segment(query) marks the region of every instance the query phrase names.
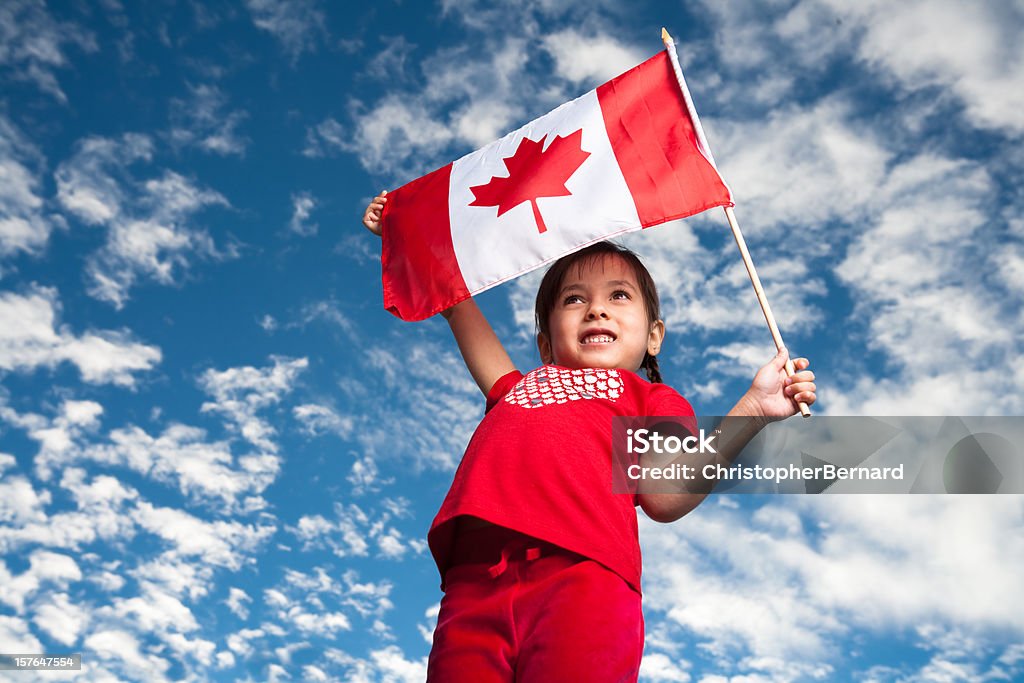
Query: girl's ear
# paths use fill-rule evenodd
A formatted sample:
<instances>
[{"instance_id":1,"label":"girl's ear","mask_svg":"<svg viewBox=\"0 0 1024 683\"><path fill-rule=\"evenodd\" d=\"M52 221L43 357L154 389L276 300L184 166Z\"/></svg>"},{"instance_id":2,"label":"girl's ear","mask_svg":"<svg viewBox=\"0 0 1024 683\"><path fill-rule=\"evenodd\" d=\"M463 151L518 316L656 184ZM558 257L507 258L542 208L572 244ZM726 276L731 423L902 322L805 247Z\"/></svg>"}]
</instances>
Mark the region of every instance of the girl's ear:
<instances>
[{"instance_id":1,"label":"girl's ear","mask_svg":"<svg viewBox=\"0 0 1024 683\"><path fill-rule=\"evenodd\" d=\"M551 345L547 337L544 333L538 333L537 338L537 344L541 360L544 365L548 365L553 363Z\"/></svg>"},{"instance_id":2,"label":"girl's ear","mask_svg":"<svg viewBox=\"0 0 1024 683\"><path fill-rule=\"evenodd\" d=\"M651 356L655 356L659 353L665 337L665 326L663 320L657 320L652 323L649 335L647 351Z\"/></svg>"}]
</instances>

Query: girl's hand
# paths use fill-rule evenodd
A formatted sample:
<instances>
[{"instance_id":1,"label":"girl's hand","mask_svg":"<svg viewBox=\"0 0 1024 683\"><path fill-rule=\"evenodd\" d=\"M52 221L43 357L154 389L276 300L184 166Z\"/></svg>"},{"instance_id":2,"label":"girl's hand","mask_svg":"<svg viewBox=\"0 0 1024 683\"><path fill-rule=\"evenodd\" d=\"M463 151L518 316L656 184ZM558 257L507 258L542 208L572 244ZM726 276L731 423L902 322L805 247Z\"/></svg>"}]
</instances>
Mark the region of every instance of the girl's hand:
<instances>
[{"instance_id":1,"label":"girl's hand","mask_svg":"<svg viewBox=\"0 0 1024 683\"><path fill-rule=\"evenodd\" d=\"M373 199L364 212L363 223L366 228L375 235L379 237L382 235L381 218L383 209L387 199L386 197L387 191L385 190Z\"/></svg>"},{"instance_id":2,"label":"girl's hand","mask_svg":"<svg viewBox=\"0 0 1024 683\"><path fill-rule=\"evenodd\" d=\"M798 412L797 402L801 401L811 406L816 401L816 387L813 381L815 377L814 373L806 369L810 365L807 358L799 358L794 361L796 372L791 378L786 375L785 365L789 357L787 348L782 348L773 360L759 369L749 389L738 405L742 405L745 414L773 419L790 417Z\"/></svg>"}]
</instances>

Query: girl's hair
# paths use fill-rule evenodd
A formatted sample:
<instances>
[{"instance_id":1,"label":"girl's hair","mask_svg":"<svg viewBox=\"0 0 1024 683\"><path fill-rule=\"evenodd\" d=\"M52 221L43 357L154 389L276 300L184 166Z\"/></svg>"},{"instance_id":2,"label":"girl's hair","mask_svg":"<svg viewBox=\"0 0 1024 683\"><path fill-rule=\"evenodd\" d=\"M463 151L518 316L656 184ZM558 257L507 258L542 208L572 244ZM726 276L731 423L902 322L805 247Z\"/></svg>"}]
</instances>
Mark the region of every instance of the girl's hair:
<instances>
[{"instance_id":1,"label":"girl's hair","mask_svg":"<svg viewBox=\"0 0 1024 683\"><path fill-rule=\"evenodd\" d=\"M636 254L625 247L606 241L602 241L591 245L556 261L545 274L538 290L535 307L536 327L538 334L543 334L550 339L549 318L557 302L557 297L566 273L575 265L580 271L598 259L602 259L608 255L615 255L623 259L632 270L639 286L649 323L660 319L660 303L656 287L651 276ZM641 366L652 383L662 383L657 357L646 352Z\"/></svg>"}]
</instances>

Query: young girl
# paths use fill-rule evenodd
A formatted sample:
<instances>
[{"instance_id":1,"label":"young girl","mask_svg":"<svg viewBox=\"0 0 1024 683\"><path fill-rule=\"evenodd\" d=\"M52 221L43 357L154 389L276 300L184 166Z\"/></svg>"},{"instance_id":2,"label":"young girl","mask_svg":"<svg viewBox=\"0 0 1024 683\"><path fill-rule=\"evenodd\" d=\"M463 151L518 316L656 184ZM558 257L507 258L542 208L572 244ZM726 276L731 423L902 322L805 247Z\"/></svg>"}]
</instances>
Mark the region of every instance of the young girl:
<instances>
[{"instance_id":1,"label":"young girl","mask_svg":"<svg viewBox=\"0 0 1024 683\"><path fill-rule=\"evenodd\" d=\"M657 359L665 334L656 288L647 270L632 252L609 243L598 243L557 261L544 276L536 300L537 343L543 366L524 375L519 372L472 298L444 312L470 373L486 397L486 415L475 432L427 538L442 578L443 597L428 666L428 681L637 681L643 646L637 504L656 522L673 522L694 508L705 495L692 493L622 495L611 492L612 418L616 416L694 415L689 402L661 381ZM794 361L798 372L787 379L784 368L788 356L785 349L758 371L751 386L728 415L776 419L795 414L797 401L815 402L815 386L805 358ZM379 237L386 192L369 204L362 222ZM643 369L649 382L635 374Z\"/></svg>"}]
</instances>

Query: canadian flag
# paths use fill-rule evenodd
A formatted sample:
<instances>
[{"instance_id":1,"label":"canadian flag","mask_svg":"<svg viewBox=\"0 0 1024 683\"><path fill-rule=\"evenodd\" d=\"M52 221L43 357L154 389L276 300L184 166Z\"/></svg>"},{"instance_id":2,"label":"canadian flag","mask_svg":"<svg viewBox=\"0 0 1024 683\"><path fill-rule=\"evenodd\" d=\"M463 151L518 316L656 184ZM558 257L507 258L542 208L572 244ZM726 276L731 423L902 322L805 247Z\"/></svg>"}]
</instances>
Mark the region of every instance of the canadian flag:
<instances>
[{"instance_id":1,"label":"canadian flag","mask_svg":"<svg viewBox=\"0 0 1024 683\"><path fill-rule=\"evenodd\" d=\"M732 205L732 197L701 140L699 122L689 108L667 52L662 52L629 71L490 144L389 193L382 219L383 239L382 265L385 308L404 320L421 320L472 296L594 242L700 212L716 206Z\"/></svg>"}]
</instances>

